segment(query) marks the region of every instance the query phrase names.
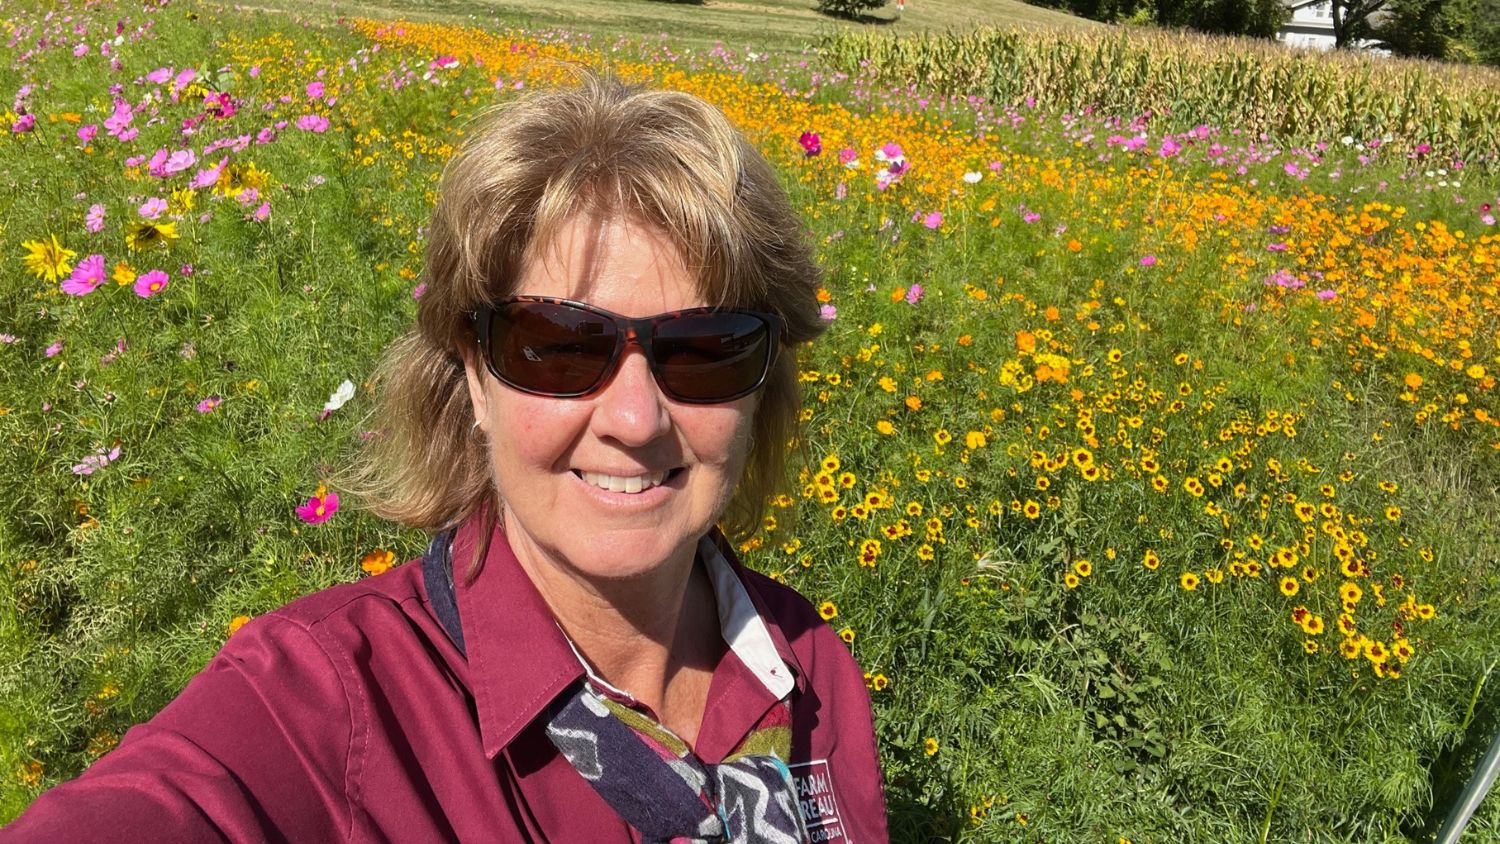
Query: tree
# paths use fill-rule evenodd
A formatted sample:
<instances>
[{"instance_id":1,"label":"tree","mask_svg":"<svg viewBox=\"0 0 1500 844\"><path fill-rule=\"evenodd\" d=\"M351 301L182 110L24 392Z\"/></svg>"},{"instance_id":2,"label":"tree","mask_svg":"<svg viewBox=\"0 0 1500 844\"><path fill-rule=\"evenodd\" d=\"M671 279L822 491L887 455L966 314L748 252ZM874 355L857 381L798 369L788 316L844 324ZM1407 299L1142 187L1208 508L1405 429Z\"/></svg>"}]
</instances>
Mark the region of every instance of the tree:
<instances>
[{"instance_id":1,"label":"tree","mask_svg":"<svg viewBox=\"0 0 1500 844\"><path fill-rule=\"evenodd\" d=\"M1383 16L1371 29L1379 46L1389 50L1396 55L1439 59L1447 57L1451 26L1446 14L1447 0L1390 0Z\"/></svg>"},{"instance_id":2,"label":"tree","mask_svg":"<svg viewBox=\"0 0 1500 844\"><path fill-rule=\"evenodd\" d=\"M867 12L886 5L887 0L818 0L817 10L823 13L846 18L857 19Z\"/></svg>"},{"instance_id":3,"label":"tree","mask_svg":"<svg viewBox=\"0 0 1500 844\"><path fill-rule=\"evenodd\" d=\"M1343 49L1355 47L1374 38L1375 17L1387 7L1389 0L1330 0L1332 8L1332 19L1336 48Z\"/></svg>"},{"instance_id":4,"label":"tree","mask_svg":"<svg viewBox=\"0 0 1500 844\"><path fill-rule=\"evenodd\" d=\"M1500 66L1500 0L1452 0L1448 5L1447 16L1453 39L1449 46L1449 56L1455 59Z\"/></svg>"}]
</instances>

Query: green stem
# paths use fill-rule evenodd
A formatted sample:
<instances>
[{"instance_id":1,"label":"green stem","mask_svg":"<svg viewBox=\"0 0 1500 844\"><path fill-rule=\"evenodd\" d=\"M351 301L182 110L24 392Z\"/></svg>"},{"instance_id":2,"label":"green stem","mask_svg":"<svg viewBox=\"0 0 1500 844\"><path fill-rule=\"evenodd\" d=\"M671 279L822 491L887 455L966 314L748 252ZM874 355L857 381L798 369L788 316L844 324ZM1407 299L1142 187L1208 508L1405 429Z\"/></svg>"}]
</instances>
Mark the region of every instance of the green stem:
<instances>
[{"instance_id":1,"label":"green stem","mask_svg":"<svg viewBox=\"0 0 1500 844\"><path fill-rule=\"evenodd\" d=\"M1274 811L1278 804L1287 774L1283 772L1272 794L1262 825L1259 839L1262 844L1267 844L1269 832Z\"/></svg>"}]
</instances>

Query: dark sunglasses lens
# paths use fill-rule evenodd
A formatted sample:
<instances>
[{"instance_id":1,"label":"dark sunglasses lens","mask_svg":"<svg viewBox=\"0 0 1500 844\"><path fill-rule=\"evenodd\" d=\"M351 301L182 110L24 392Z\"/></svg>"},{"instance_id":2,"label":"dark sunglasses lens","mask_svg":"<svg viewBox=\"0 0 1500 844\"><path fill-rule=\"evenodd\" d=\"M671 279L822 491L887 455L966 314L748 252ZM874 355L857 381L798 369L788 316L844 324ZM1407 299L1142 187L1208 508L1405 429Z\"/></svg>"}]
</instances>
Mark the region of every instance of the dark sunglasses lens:
<instances>
[{"instance_id":1,"label":"dark sunglasses lens","mask_svg":"<svg viewBox=\"0 0 1500 844\"><path fill-rule=\"evenodd\" d=\"M771 360L772 341L770 328L763 318L744 313L723 312L686 315L657 323L652 348L658 365L657 376L663 388L679 400L705 402L726 401L744 394L759 385L764 378Z\"/></svg>"},{"instance_id":2,"label":"dark sunglasses lens","mask_svg":"<svg viewBox=\"0 0 1500 844\"><path fill-rule=\"evenodd\" d=\"M514 302L497 307L491 322L489 342L492 362L501 379L523 390L556 395L579 395L593 389L603 378L613 356L616 344L616 329L613 323L598 315L564 305L535 302Z\"/></svg>"}]
</instances>

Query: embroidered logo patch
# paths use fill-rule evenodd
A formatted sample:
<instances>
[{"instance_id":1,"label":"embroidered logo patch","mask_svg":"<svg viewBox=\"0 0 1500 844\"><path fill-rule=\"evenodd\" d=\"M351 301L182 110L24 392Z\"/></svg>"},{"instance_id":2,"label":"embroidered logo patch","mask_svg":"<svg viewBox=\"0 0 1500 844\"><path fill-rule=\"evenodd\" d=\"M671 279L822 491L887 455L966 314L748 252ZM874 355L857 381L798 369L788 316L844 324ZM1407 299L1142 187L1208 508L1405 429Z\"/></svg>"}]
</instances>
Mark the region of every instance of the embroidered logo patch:
<instances>
[{"instance_id":1,"label":"embroidered logo patch","mask_svg":"<svg viewBox=\"0 0 1500 844\"><path fill-rule=\"evenodd\" d=\"M811 842L847 842L848 838L843 827L835 797L828 763L825 759L790 765L797 792L799 809Z\"/></svg>"}]
</instances>

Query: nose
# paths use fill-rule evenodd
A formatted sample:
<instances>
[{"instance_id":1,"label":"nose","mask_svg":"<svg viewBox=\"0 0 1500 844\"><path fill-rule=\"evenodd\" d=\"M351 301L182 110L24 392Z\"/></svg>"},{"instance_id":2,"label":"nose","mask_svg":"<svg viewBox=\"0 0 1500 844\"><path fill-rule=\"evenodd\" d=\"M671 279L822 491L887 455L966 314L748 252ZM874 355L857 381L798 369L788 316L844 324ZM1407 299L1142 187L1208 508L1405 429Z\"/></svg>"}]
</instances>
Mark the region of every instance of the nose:
<instances>
[{"instance_id":1,"label":"nose","mask_svg":"<svg viewBox=\"0 0 1500 844\"><path fill-rule=\"evenodd\" d=\"M667 433L671 425L668 401L657 385L644 353L632 343L625 348L622 359L612 378L595 397L596 404L591 423L594 433L602 439L612 439L626 446L637 447L647 444Z\"/></svg>"}]
</instances>

